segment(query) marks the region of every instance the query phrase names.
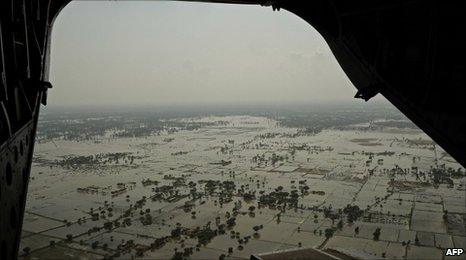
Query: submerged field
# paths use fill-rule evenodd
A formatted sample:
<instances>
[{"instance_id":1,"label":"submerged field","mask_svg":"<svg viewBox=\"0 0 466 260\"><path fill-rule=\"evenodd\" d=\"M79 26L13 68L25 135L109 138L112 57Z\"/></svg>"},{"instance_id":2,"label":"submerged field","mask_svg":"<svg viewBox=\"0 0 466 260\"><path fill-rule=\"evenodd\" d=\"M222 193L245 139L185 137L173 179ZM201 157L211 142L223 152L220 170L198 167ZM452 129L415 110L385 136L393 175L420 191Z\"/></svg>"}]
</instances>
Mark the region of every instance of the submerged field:
<instances>
[{"instance_id":1,"label":"submerged field","mask_svg":"<svg viewBox=\"0 0 466 260\"><path fill-rule=\"evenodd\" d=\"M292 126L280 118L254 115L227 115L223 116L202 116L166 119L156 131L145 131L151 122L111 119L126 128L103 127L93 136L80 136L79 127L67 128L73 121L51 124L68 129L57 134L39 137L36 146L20 249L24 257L38 259L70 257L96 259L108 257L127 259L133 256L143 259L248 259L251 254L300 247L316 247L327 250L332 249L354 257L373 258L443 259L443 248L465 247L465 170L419 130L382 118L314 129Z\"/></svg>"}]
</instances>

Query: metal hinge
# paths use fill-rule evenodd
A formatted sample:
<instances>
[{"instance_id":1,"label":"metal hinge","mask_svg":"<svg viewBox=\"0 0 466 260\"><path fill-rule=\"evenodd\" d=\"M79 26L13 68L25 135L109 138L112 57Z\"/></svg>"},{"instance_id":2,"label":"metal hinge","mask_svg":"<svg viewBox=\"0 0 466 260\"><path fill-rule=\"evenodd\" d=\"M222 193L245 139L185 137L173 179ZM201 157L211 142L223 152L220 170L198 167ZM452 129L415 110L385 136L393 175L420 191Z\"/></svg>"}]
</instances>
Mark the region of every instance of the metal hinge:
<instances>
[{"instance_id":1,"label":"metal hinge","mask_svg":"<svg viewBox=\"0 0 466 260\"><path fill-rule=\"evenodd\" d=\"M27 82L30 87L36 88L38 92L42 92L42 97L41 102L44 106L47 105L47 90L52 88L53 87L51 83L49 81L45 81L39 80L28 79Z\"/></svg>"},{"instance_id":2,"label":"metal hinge","mask_svg":"<svg viewBox=\"0 0 466 260\"><path fill-rule=\"evenodd\" d=\"M370 99L379 93L381 88L380 85L381 84L373 84L361 89L360 88L354 97L354 98L358 98L363 99L367 102Z\"/></svg>"},{"instance_id":3,"label":"metal hinge","mask_svg":"<svg viewBox=\"0 0 466 260\"><path fill-rule=\"evenodd\" d=\"M280 7L281 8L278 3L278 1L266 1L262 4L260 5L265 6L272 6L273 11L280 11Z\"/></svg>"}]
</instances>

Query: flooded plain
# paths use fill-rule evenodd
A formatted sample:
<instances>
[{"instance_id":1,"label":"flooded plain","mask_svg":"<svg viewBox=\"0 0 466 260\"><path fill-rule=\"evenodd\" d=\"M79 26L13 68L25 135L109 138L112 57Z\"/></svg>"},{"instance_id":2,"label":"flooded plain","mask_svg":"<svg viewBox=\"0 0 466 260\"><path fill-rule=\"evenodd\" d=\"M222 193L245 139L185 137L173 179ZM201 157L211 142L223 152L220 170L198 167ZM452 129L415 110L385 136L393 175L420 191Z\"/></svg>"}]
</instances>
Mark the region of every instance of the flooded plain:
<instances>
[{"instance_id":1,"label":"flooded plain","mask_svg":"<svg viewBox=\"0 0 466 260\"><path fill-rule=\"evenodd\" d=\"M336 251L356 258L373 259L443 259L444 248L466 248L465 170L427 136L415 127L408 127L389 117L368 117L366 121L312 129L289 125L280 117L240 114L238 115L177 117L160 120L162 127L146 132L153 123L137 119L113 117L44 120L48 124L39 129L30 181L19 254L28 259L68 258L73 259L132 259L249 259L251 254L302 247L312 247ZM98 134L86 137L79 125L104 120ZM63 130L49 134L61 126ZM70 130L67 125L78 126Z\"/></svg>"}]
</instances>

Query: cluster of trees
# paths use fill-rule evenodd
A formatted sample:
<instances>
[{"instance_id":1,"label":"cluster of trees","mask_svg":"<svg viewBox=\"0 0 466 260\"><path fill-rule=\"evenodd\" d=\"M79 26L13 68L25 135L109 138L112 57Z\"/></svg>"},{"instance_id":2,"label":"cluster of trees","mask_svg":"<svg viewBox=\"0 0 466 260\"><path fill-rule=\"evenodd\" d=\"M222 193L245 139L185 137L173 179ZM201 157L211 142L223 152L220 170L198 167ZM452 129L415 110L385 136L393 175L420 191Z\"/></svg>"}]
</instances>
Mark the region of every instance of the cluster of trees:
<instances>
[{"instance_id":1,"label":"cluster of trees","mask_svg":"<svg viewBox=\"0 0 466 260\"><path fill-rule=\"evenodd\" d=\"M291 193L284 191L282 186L279 186L273 191L268 194L263 194L259 197L259 201L258 202L259 206L268 206L274 208L281 206L285 209L287 205L291 207L298 207L298 201L299 195L297 192L297 190L293 190Z\"/></svg>"}]
</instances>

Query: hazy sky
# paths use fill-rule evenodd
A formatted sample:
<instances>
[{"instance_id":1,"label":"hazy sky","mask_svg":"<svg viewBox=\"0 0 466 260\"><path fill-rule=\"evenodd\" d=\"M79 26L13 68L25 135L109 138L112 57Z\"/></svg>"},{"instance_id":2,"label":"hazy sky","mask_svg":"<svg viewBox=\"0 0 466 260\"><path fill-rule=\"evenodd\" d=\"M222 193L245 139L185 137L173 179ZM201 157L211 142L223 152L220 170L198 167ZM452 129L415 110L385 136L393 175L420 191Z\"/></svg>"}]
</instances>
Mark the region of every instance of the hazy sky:
<instances>
[{"instance_id":1,"label":"hazy sky","mask_svg":"<svg viewBox=\"0 0 466 260\"><path fill-rule=\"evenodd\" d=\"M287 11L273 12L270 7L174 2L96 1L72 1L59 15L54 25L52 39L50 80L55 87L49 93L49 103L58 105L119 104L136 104L211 103L317 101L351 101L356 90L339 66L322 37L302 19Z\"/></svg>"}]
</instances>

